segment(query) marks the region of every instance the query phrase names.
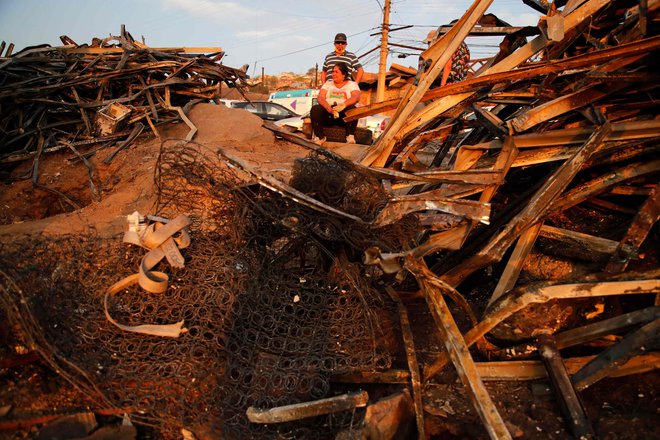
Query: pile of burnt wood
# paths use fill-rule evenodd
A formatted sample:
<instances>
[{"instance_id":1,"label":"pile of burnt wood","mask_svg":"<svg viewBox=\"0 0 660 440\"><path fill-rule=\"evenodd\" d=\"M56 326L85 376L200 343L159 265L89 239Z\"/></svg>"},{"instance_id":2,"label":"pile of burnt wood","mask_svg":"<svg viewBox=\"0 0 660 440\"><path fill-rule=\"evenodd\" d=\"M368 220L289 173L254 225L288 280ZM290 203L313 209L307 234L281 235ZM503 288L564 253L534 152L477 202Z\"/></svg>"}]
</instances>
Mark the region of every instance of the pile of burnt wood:
<instances>
[{"instance_id":1,"label":"pile of burnt wood","mask_svg":"<svg viewBox=\"0 0 660 440\"><path fill-rule=\"evenodd\" d=\"M225 53L218 47L192 48L152 48L133 39L123 26L120 35L101 39L94 38L91 44L78 45L66 36L60 37L64 45L55 47L45 45L30 47L11 55L12 45L0 59L0 162L5 165L38 156L46 152L62 149L71 149L76 152L84 147L84 156L89 156L99 148L106 148L118 144L118 149L124 148L146 128L158 136L158 126L176 120L182 120L191 127L188 137L192 138L197 128L186 118L186 105L219 97L221 84L242 89L245 85L246 73L242 70L228 67L219 63ZM0 47L0 56L5 47L4 41Z\"/></svg>"},{"instance_id":2,"label":"pile of burnt wood","mask_svg":"<svg viewBox=\"0 0 660 440\"><path fill-rule=\"evenodd\" d=\"M657 60L660 37L656 37L659 1L585 0L547 2L525 1L543 12L538 35L520 44L502 44L500 53L465 81L432 88L447 62L493 1L477 0L454 26L420 55L420 68L414 82L402 90L401 97L350 111L348 119L394 110L392 120L383 135L355 163L370 168L391 195L378 220L379 227L414 213L426 228L423 240L413 249L394 253L370 249L363 258L369 264L380 265L384 273L412 273L433 317L446 352L417 366L414 349L407 351L420 439L424 431L421 386L453 362L482 421L492 438L511 437L483 383L497 369L500 379L530 379L529 365L518 360L536 357L543 362L562 402L570 431L578 437L594 434L577 393L605 377L635 373L658 368L657 346L660 282L657 221L660 215L658 85ZM578 359L562 359L561 350L599 341L600 352ZM450 296L471 319L472 326L461 332L443 296ZM489 369L474 361L468 349L473 346L490 359L509 362L506 372L501 362ZM475 288L474 276L481 280Z\"/></svg>"}]
</instances>

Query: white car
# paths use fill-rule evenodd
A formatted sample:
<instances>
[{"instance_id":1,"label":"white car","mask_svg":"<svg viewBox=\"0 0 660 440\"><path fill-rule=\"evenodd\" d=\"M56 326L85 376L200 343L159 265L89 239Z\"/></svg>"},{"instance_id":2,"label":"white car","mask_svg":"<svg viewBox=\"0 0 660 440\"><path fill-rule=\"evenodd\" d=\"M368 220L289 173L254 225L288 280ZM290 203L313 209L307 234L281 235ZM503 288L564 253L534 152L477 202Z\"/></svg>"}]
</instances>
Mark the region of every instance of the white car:
<instances>
[{"instance_id":1,"label":"white car","mask_svg":"<svg viewBox=\"0 0 660 440\"><path fill-rule=\"evenodd\" d=\"M372 131L374 140L378 138L382 133L385 129L391 118L390 116L385 116L378 114L365 117L358 120L358 127L364 127Z\"/></svg>"},{"instance_id":2,"label":"white car","mask_svg":"<svg viewBox=\"0 0 660 440\"><path fill-rule=\"evenodd\" d=\"M232 108L237 107L236 103L241 103L246 101L237 100L225 99L218 99L219 103L227 107Z\"/></svg>"}]
</instances>

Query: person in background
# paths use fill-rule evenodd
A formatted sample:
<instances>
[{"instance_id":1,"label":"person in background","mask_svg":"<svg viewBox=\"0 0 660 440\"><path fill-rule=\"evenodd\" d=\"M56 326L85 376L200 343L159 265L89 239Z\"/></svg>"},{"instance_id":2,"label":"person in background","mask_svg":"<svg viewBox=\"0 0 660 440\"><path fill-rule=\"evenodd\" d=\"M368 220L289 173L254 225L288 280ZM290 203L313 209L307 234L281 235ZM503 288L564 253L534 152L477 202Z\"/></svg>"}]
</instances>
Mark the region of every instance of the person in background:
<instances>
[{"instance_id":1,"label":"person in background","mask_svg":"<svg viewBox=\"0 0 660 440\"><path fill-rule=\"evenodd\" d=\"M468 47L465 42L462 42L458 49L454 53L443 69L440 86L447 84L465 80L469 70L470 52Z\"/></svg>"},{"instance_id":2,"label":"person in background","mask_svg":"<svg viewBox=\"0 0 660 440\"><path fill-rule=\"evenodd\" d=\"M321 74L321 82L324 83L331 77L334 65L340 62L346 63L350 68L351 75L347 78L353 80L359 84L364 72L362 66L354 53L346 51L347 43L347 36L343 33L337 33L334 39L334 51L326 55Z\"/></svg>"},{"instance_id":3,"label":"person in background","mask_svg":"<svg viewBox=\"0 0 660 440\"><path fill-rule=\"evenodd\" d=\"M466 79L469 71L470 53L469 49L466 43L462 42L458 49L455 51L450 59L444 67L441 76L440 85L441 87L447 84L461 81ZM427 41L430 47L438 38L438 31L430 32ZM457 20L453 20L449 25L453 25L459 21Z\"/></svg>"},{"instance_id":4,"label":"person in background","mask_svg":"<svg viewBox=\"0 0 660 440\"><path fill-rule=\"evenodd\" d=\"M357 120L348 123L343 120L346 110L352 109L359 102L361 94L360 90L356 82L350 80L349 72L349 68L346 63L340 62L335 64L331 74L332 78L324 83L318 94L318 104L313 106L310 113L313 132L313 136L312 140L321 146L326 140L324 133L324 127L328 126L337 125L346 127L346 142L353 144L356 142L354 136L357 125Z\"/></svg>"}]
</instances>

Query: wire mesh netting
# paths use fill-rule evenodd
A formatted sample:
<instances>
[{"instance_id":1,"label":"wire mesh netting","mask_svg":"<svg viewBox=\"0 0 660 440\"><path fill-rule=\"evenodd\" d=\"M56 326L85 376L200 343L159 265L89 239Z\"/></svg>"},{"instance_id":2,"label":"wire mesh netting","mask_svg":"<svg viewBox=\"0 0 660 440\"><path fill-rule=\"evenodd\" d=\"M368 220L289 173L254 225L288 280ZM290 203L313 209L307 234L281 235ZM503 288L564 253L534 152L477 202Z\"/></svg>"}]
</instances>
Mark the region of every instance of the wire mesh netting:
<instances>
[{"instance_id":1,"label":"wire mesh netting","mask_svg":"<svg viewBox=\"0 0 660 440\"><path fill-rule=\"evenodd\" d=\"M386 341L394 340L398 331L394 305L372 287L370 269L355 262L365 247L376 245L391 252L411 244L420 228L408 218L385 228L369 229L362 223L316 211L244 179L220 160L215 152L196 144L170 141L163 143L156 173L159 201L154 213L168 219L185 212L191 217L191 245L184 250L185 269L163 268L170 276L170 286L164 294L148 294L135 285L110 299L109 311L116 320L129 325L170 323L184 320L187 333L175 339L123 332L106 321L102 301L106 287L136 271L145 250L123 244L120 237L107 238L84 236L18 240L0 249L0 265L4 268L0 290L4 309L28 345L34 348L67 379L89 395L93 405L129 410L136 421L157 426L163 434L179 432L182 427L210 427L230 438L324 438L359 422L362 411L323 416L276 425L250 424L245 415L247 407L268 408L332 396L330 375L390 368L396 355ZM385 199L377 183L338 159L315 153L295 164L291 185L318 200L368 221L376 216Z\"/></svg>"}]
</instances>

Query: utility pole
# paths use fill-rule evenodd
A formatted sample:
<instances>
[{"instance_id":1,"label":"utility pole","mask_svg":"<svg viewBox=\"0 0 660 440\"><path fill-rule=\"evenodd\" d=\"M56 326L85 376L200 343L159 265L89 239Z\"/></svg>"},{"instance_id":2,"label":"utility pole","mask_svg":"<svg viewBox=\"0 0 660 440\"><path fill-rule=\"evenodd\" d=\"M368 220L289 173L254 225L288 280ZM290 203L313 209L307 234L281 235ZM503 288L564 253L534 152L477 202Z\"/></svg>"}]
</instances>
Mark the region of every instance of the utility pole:
<instances>
[{"instance_id":1,"label":"utility pole","mask_svg":"<svg viewBox=\"0 0 660 440\"><path fill-rule=\"evenodd\" d=\"M269 90L265 80L265 69L262 65L261 72L261 85L264 90L266 90L266 92L269 92Z\"/></svg>"},{"instance_id":2,"label":"utility pole","mask_svg":"<svg viewBox=\"0 0 660 440\"><path fill-rule=\"evenodd\" d=\"M380 102L384 101L385 93L385 82L387 57L388 53L388 40L389 24L390 0L385 0L385 4L383 12L383 22L381 34L380 59L379 63L378 80L377 85L376 102Z\"/></svg>"}]
</instances>

